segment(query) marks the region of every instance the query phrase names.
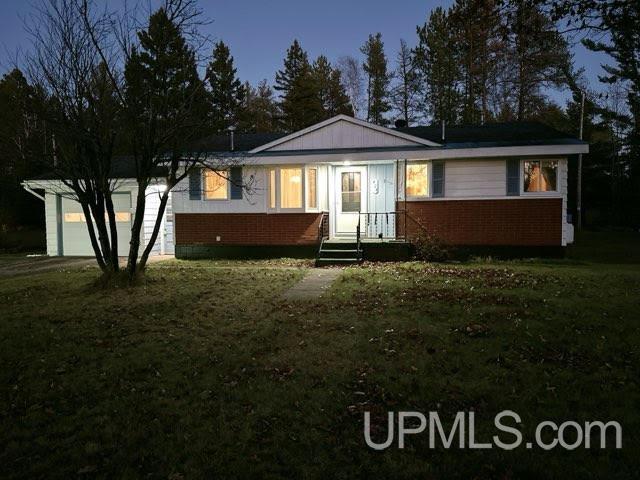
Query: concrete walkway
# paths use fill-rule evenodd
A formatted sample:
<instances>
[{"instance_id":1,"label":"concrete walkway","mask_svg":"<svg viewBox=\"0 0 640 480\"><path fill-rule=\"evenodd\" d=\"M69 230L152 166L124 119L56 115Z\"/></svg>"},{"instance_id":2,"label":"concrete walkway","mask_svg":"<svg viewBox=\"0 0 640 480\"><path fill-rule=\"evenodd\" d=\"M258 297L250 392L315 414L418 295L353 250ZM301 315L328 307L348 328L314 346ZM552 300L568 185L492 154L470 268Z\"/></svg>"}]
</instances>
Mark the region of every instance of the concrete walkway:
<instances>
[{"instance_id":1,"label":"concrete walkway","mask_svg":"<svg viewBox=\"0 0 640 480\"><path fill-rule=\"evenodd\" d=\"M300 301L317 299L322 297L324 293L328 290L335 279L341 275L342 271L339 269L316 269L309 269L309 271L301 281L284 293L283 298L288 301Z\"/></svg>"}]
</instances>

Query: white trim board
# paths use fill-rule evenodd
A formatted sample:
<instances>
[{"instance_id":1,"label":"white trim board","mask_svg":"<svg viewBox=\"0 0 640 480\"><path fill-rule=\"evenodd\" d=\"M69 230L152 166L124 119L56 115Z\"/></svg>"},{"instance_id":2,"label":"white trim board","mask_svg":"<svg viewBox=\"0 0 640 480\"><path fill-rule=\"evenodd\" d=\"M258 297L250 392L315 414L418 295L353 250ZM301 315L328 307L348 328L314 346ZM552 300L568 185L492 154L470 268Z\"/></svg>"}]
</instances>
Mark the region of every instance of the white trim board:
<instances>
[{"instance_id":1,"label":"white trim board","mask_svg":"<svg viewBox=\"0 0 640 480\"><path fill-rule=\"evenodd\" d=\"M502 147L489 147L454 149L433 149L399 150L348 152L340 152L332 151L324 153L320 152L305 153L303 150L296 154L282 155L266 155L262 156L258 154L253 157L257 165L299 164L314 163L350 162L393 161L397 159L418 160L451 159L507 158L536 157L553 155L563 156L589 152L589 146L585 144L572 144L570 145L549 145Z\"/></svg>"}]
</instances>

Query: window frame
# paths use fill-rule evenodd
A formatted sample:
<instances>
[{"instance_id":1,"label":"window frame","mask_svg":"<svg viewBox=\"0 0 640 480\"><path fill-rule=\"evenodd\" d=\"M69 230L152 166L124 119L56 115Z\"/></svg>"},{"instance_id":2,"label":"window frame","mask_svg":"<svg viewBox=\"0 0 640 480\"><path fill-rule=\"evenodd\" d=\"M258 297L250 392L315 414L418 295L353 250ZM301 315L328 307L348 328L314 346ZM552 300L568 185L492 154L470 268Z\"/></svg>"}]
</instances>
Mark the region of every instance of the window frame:
<instances>
[{"instance_id":1,"label":"window frame","mask_svg":"<svg viewBox=\"0 0 640 480\"><path fill-rule=\"evenodd\" d=\"M305 165L295 164L290 165L275 165L267 167L266 172L267 189L266 202L267 212L272 213L291 213L306 212L307 199L306 184L307 169ZM301 169L302 195L301 207L286 208L281 206L281 171L284 169ZM273 192L272 188L275 188L275 207L271 207L271 200ZM272 172L275 172L275 185L271 186L271 178Z\"/></svg>"},{"instance_id":2,"label":"window frame","mask_svg":"<svg viewBox=\"0 0 640 480\"><path fill-rule=\"evenodd\" d=\"M432 178L432 160L426 160L419 160L411 161L407 162L404 171L404 193L407 200L419 200L428 199L432 198L432 184L431 186ZM412 195L408 193L407 183L408 177L407 169L413 165L424 165L428 168L426 169L427 181L427 195Z\"/></svg>"},{"instance_id":3,"label":"window frame","mask_svg":"<svg viewBox=\"0 0 640 480\"><path fill-rule=\"evenodd\" d=\"M202 191L202 201L210 201L217 202L226 201L230 200L230 169L225 169L218 171L206 168L203 168L201 173ZM224 198L207 198L207 193L206 182L207 172L210 172L214 174L226 179L226 185L225 183L226 190Z\"/></svg>"},{"instance_id":4,"label":"window frame","mask_svg":"<svg viewBox=\"0 0 640 480\"><path fill-rule=\"evenodd\" d=\"M315 212L319 212L319 169L317 165L310 165L305 167L304 172L304 188L303 192L304 198L304 205L305 211ZM311 185L309 181L309 170L315 170L315 207L310 206L310 201L309 193L307 186Z\"/></svg>"},{"instance_id":5,"label":"window frame","mask_svg":"<svg viewBox=\"0 0 640 480\"><path fill-rule=\"evenodd\" d=\"M551 196L553 197L561 195L560 187L561 183L561 168L560 170L561 159L557 158L525 158L520 160L520 196L527 196L531 197L544 196L542 197ZM529 192L525 191L525 162L542 162L544 161L553 161L557 162L556 171L556 189L547 191L535 191Z\"/></svg>"}]
</instances>

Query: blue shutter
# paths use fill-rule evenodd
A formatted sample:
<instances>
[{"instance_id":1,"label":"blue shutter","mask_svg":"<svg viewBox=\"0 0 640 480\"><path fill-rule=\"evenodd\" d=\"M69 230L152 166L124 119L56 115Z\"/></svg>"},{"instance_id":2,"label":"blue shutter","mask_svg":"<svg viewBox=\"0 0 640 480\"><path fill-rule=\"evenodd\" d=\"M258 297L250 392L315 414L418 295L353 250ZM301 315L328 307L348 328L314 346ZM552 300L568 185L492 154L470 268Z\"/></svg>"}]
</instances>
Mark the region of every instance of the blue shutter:
<instances>
[{"instance_id":1,"label":"blue shutter","mask_svg":"<svg viewBox=\"0 0 640 480\"><path fill-rule=\"evenodd\" d=\"M520 161L517 159L508 159L506 162L506 188L508 196L518 196L520 193Z\"/></svg>"},{"instance_id":2,"label":"blue shutter","mask_svg":"<svg viewBox=\"0 0 640 480\"><path fill-rule=\"evenodd\" d=\"M242 181L243 183L242 172L242 167L231 167L230 172L230 199L243 199L243 188Z\"/></svg>"},{"instance_id":3,"label":"blue shutter","mask_svg":"<svg viewBox=\"0 0 640 480\"><path fill-rule=\"evenodd\" d=\"M200 200L202 195L202 170L199 168L193 168L189 174L189 200Z\"/></svg>"},{"instance_id":4,"label":"blue shutter","mask_svg":"<svg viewBox=\"0 0 640 480\"><path fill-rule=\"evenodd\" d=\"M444 187L445 165L444 161L433 161L432 164L432 197L444 197Z\"/></svg>"}]
</instances>

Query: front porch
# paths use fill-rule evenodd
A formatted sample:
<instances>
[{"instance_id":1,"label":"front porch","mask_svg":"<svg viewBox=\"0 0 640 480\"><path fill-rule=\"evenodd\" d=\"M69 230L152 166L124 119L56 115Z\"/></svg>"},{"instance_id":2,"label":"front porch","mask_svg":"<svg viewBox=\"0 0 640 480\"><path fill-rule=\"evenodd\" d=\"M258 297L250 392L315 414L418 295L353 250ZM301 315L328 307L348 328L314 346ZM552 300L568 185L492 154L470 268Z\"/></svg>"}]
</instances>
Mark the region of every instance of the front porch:
<instances>
[{"instance_id":1,"label":"front porch","mask_svg":"<svg viewBox=\"0 0 640 480\"><path fill-rule=\"evenodd\" d=\"M404 212L379 212L357 213L358 218L355 229L351 234L345 232L339 236L331 236L330 216L327 212L323 214L319 224L318 241L318 251L316 259L316 266L359 263L365 260L376 261L400 261L409 260L411 253L411 244L403 237L398 235L398 231L405 231L402 225L396 230L397 223L406 221Z\"/></svg>"}]
</instances>

